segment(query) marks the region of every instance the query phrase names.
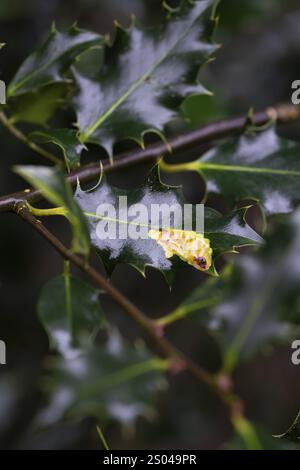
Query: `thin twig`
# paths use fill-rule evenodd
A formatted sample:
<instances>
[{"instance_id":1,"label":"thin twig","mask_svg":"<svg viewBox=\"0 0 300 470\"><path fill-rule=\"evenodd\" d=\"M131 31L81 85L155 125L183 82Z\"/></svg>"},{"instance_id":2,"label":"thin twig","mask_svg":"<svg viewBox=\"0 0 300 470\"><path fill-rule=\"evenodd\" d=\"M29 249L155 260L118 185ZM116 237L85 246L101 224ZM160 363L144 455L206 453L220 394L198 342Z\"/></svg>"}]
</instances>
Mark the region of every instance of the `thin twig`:
<instances>
[{"instance_id":1,"label":"thin twig","mask_svg":"<svg viewBox=\"0 0 300 470\"><path fill-rule=\"evenodd\" d=\"M17 139L21 141L36 153L47 159L53 163L61 165L62 161L57 157L53 154L47 151L35 143L31 140L18 128L14 125L12 121L8 119L4 112L0 112L0 121L6 129L8 129L10 133L14 135Z\"/></svg>"},{"instance_id":2,"label":"thin twig","mask_svg":"<svg viewBox=\"0 0 300 470\"><path fill-rule=\"evenodd\" d=\"M219 139L233 134L242 132L245 126L246 120L246 116L241 116L235 118L213 123L201 128L170 139L168 145L165 143L158 143L150 145L144 149L140 149L130 152L121 154L117 156L114 163L105 162L103 166L106 172L110 172L141 163L153 160L168 153L171 146L172 151L176 152L208 142L213 142ZM290 105L282 105L252 114L252 120L253 124L258 126L266 123L271 119L286 122L300 119L300 106ZM30 203L34 203L44 198L39 190L28 190L0 197L0 212L6 212L14 210L15 205L23 201L27 201ZM68 175L68 179L74 187L78 179L83 183L91 181L99 176L99 162L83 166Z\"/></svg>"}]
</instances>

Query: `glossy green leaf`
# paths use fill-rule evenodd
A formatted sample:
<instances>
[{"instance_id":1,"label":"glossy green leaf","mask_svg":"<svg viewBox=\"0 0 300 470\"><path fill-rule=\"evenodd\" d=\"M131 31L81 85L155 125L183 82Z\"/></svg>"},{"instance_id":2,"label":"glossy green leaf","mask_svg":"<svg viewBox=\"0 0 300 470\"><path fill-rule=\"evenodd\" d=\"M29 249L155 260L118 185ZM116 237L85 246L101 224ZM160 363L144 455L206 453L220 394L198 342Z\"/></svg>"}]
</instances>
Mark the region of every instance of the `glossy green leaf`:
<instances>
[{"instance_id":1,"label":"glossy green leaf","mask_svg":"<svg viewBox=\"0 0 300 470\"><path fill-rule=\"evenodd\" d=\"M167 208L178 207L184 212L185 203L181 189L168 186L161 183L157 165L155 166L142 186L134 190L123 190L113 187L102 177L98 185L91 190L85 191L78 187L75 194L75 198L88 220L92 245L96 248L108 270L112 271L118 263L128 263L143 273L148 265L167 272L178 262L178 257L166 258L163 248L154 240L148 236L151 226L158 224L157 230L162 222L154 219L155 215L152 211L154 205L167 206ZM204 214L205 236L210 239L214 257L240 246L258 244L262 242L261 237L247 225L243 217L244 211L239 211L228 216L223 216L213 209L206 208ZM115 213L106 215L106 210L102 209L99 213L99 207L104 204L109 204L116 209ZM196 211L194 206L192 218L193 229L196 230ZM127 198L126 206L120 207L120 198ZM146 211L140 211L138 204L142 204ZM170 220L171 227L175 227L174 220Z\"/></svg>"},{"instance_id":2,"label":"glossy green leaf","mask_svg":"<svg viewBox=\"0 0 300 470\"><path fill-rule=\"evenodd\" d=\"M188 164L168 165L163 167L168 171L182 171L187 170L196 171L206 180L208 192L213 192L222 194L228 204L234 205L245 199L253 199L259 202L267 215L290 212L300 200L300 147L298 143L283 139L277 135L274 127L264 131L260 131L254 135L244 135L238 138L231 139L204 154L201 158Z\"/></svg>"},{"instance_id":3,"label":"glossy green leaf","mask_svg":"<svg viewBox=\"0 0 300 470\"><path fill-rule=\"evenodd\" d=\"M48 332L52 347L56 348L61 354L67 358L71 358L77 355L79 348L89 340L93 338L103 323L104 317L99 301L99 291L88 284L70 275L67 271L65 274L56 278L50 280L43 288L40 295L38 303L38 311L41 322Z\"/></svg>"},{"instance_id":4,"label":"glossy green leaf","mask_svg":"<svg viewBox=\"0 0 300 470\"><path fill-rule=\"evenodd\" d=\"M120 25L116 25L116 35L113 43L106 46L103 64L99 69L98 78L91 79L74 69L74 78L78 87L78 93L73 102L77 113L77 123L81 133L81 141L99 144L104 147L112 157L114 142L129 138L142 144L144 133L150 130L161 134L167 124L178 115L179 107L183 99L190 94L205 94L209 92L198 82L199 68L205 64L218 47L211 42L207 16L214 1L210 0L189 1L183 0L180 7L174 11L168 10L168 17L159 28L143 29L134 21L128 30L123 29Z\"/></svg>"},{"instance_id":5,"label":"glossy green leaf","mask_svg":"<svg viewBox=\"0 0 300 470\"><path fill-rule=\"evenodd\" d=\"M8 96L11 97L23 94L40 88L51 83L66 80L65 74L76 58L84 51L96 45L101 44L102 40L101 36L93 32L82 30L73 25L68 31L60 32L53 26L48 37L41 47L27 58L21 66L10 84L8 88Z\"/></svg>"},{"instance_id":6,"label":"glossy green leaf","mask_svg":"<svg viewBox=\"0 0 300 470\"><path fill-rule=\"evenodd\" d=\"M43 425L49 425L64 419L79 419L94 416L98 417L102 423L108 420L114 420L126 425L133 424L138 416L153 417L154 411L153 406L156 393L165 388L166 384L163 373L169 366L168 361L152 356L142 344L134 347L126 344L116 332L110 334L107 344L101 347L90 349L73 359L69 360L62 358L56 361L52 368L52 373L47 382L47 389L50 395L50 403L39 418L39 423Z\"/></svg>"},{"instance_id":7,"label":"glossy green leaf","mask_svg":"<svg viewBox=\"0 0 300 470\"><path fill-rule=\"evenodd\" d=\"M247 223L245 218L248 210L248 208L243 209L239 209L230 213L227 215L222 215L215 210L205 207L205 236L210 239L212 245L214 250L214 256L216 257L225 252L235 252L238 247L263 244L263 240Z\"/></svg>"},{"instance_id":8,"label":"glossy green leaf","mask_svg":"<svg viewBox=\"0 0 300 470\"><path fill-rule=\"evenodd\" d=\"M291 426L288 430L288 431L283 434L274 437L281 439L284 439L290 441L300 444L300 412L299 412L295 420Z\"/></svg>"},{"instance_id":9,"label":"glossy green leaf","mask_svg":"<svg viewBox=\"0 0 300 470\"><path fill-rule=\"evenodd\" d=\"M80 254L88 255L90 247L89 234L85 219L80 209L74 200L71 186L66 179L64 174L60 168L55 168L39 166L23 166L19 165L14 167L16 173L22 177L34 187L40 190L45 198L56 207L63 208L65 214L58 213L61 215L65 215L71 223L73 232L72 250Z\"/></svg>"},{"instance_id":10,"label":"glossy green leaf","mask_svg":"<svg viewBox=\"0 0 300 470\"><path fill-rule=\"evenodd\" d=\"M44 144L47 143L51 143L57 145L62 151L66 165L68 171L74 170L80 166L80 160L81 154L85 146L81 144L77 136L78 132L74 130L70 129L53 129L55 130L43 131L38 131L31 133L29 137L35 142Z\"/></svg>"}]
</instances>

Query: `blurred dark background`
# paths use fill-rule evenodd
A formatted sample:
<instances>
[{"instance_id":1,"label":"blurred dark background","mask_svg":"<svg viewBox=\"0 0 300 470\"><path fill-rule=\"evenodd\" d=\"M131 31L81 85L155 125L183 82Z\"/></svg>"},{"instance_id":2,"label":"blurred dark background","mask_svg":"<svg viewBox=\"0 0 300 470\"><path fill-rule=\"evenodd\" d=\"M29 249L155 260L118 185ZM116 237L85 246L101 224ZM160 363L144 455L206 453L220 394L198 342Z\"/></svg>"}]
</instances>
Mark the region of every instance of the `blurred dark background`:
<instances>
[{"instance_id":1,"label":"blurred dark background","mask_svg":"<svg viewBox=\"0 0 300 470\"><path fill-rule=\"evenodd\" d=\"M0 290L0 338L7 343L7 366L0 366L0 448L62 449L67 448L101 448L95 429L95 421L88 419L84 422L63 424L38 432L32 428L33 419L44 398L39 391L39 382L44 360L49 352L47 337L36 316L36 302L41 288L48 279L61 273L62 261L42 239L13 215L1 215ZM300 6L298 0L223 0L220 9L220 23L216 38L223 46L217 54L216 61L206 68L201 81L216 94L213 98L194 97L186 101L181 111L185 121L174 123L168 132L179 132L215 119L240 113L246 113L252 107L260 109L271 104L290 101L292 81L300 78ZM162 13L161 0L28 0L0 0L0 41L7 44L0 54L0 79L8 83L23 60L45 36L54 20L60 29L77 21L80 27L113 34L113 19L128 25L132 12L145 24L155 24ZM151 423L140 420L137 424L136 433L113 424L104 430L111 449L140 448L220 448L231 439L231 431L222 407L208 391L183 374L171 379L170 390L159 398L157 405L157 418ZM290 349L280 347L250 361L236 372L238 389L245 401L249 418L265 427L274 434L284 431L293 419L299 407L300 386L299 371L290 364ZM118 266L111 281L151 316L158 317L172 310L205 276L188 267L178 269L173 289L170 293L161 273L149 268L146 280L130 267ZM9 170L16 163L42 163L32 152L0 128L1 156L0 195L24 188L24 183ZM186 320L170 328L170 336L177 345L211 371L218 367L219 358L208 338L193 328L192 321ZM108 317L127 337L134 338L140 334L135 327L109 299L104 298L103 303ZM182 183L186 197L192 203L201 201L204 188L198 177L191 174L168 178L173 183ZM143 181L150 165L145 165L110 176L110 181L119 186L133 187ZM58 220L50 225L63 240L69 240L68 225ZM300 138L299 125L282 128L282 134ZM213 196L208 202L212 207L225 210L220 199ZM196 157L196 149L186 157ZM96 265L102 268L99 260L95 260ZM259 219L254 221L259 228Z\"/></svg>"}]
</instances>

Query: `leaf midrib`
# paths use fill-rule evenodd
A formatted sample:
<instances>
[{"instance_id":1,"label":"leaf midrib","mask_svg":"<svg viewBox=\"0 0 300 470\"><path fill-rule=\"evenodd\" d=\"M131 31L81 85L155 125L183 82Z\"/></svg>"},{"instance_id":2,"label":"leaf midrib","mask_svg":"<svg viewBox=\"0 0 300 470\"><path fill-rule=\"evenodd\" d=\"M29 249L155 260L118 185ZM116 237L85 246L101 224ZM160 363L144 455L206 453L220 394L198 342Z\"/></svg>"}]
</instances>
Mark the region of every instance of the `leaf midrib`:
<instances>
[{"instance_id":1,"label":"leaf midrib","mask_svg":"<svg viewBox=\"0 0 300 470\"><path fill-rule=\"evenodd\" d=\"M218 172L230 172L245 173L278 175L287 176L300 176L300 171L296 170L289 170L274 168L262 167L243 165L234 165L219 163L214 163L206 162L202 160L196 160L194 161L185 163L171 164L161 161L160 164L161 169L170 173L182 172L187 171L194 171L205 174L206 171Z\"/></svg>"},{"instance_id":2,"label":"leaf midrib","mask_svg":"<svg viewBox=\"0 0 300 470\"><path fill-rule=\"evenodd\" d=\"M81 140L84 144L89 138L116 109L123 104L126 100L155 70L169 55L180 42L180 41L184 39L190 30L194 25L203 12L203 10L194 20L183 34L179 36L177 40L173 44L149 69L143 75L130 85L126 92L117 100L111 105L108 108L95 122L95 123L89 126L86 131L81 134Z\"/></svg>"},{"instance_id":3,"label":"leaf midrib","mask_svg":"<svg viewBox=\"0 0 300 470\"><path fill-rule=\"evenodd\" d=\"M139 227L149 228L158 230L162 228L175 230L177 232L186 232L185 230L181 229L174 229L174 227L167 227L157 226L153 227L151 223L150 224L138 223L133 221L129 221L117 218L104 216L101 216L94 213L88 212L83 211L83 214L88 217L109 222L112 222L120 224L129 225L133 225Z\"/></svg>"},{"instance_id":4,"label":"leaf midrib","mask_svg":"<svg viewBox=\"0 0 300 470\"><path fill-rule=\"evenodd\" d=\"M103 216L98 215L94 213L88 212L83 211L83 214L87 217L94 218L98 220L102 220L107 222L111 222L119 224L129 225L133 225L139 227L143 227L149 229L149 228L157 230L159 230L163 228L167 230L170 229L174 230L177 232L186 232L186 230L181 229L177 229L171 226L172 227L167 227L157 226L153 227L151 224L147 224L139 223L133 221L129 221L121 219L111 217ZM208 238L210 238L210 235L214 235L218 233L221 233L225 235L232 235L229 233L224 232L220 232L219 230L215 231L205 231L204 229L204 233L200 232L195 232L207 237ZM250 240L250 238L243 235L239 235L240 239ZM254 245L258 242L253 241Z\"/></svg>"},{"instance_id":5,"label":"leaf midrib","mask_svg":"<svg viewBox=\"0 0 300 470\"><path fill-rule=\"evenodd\" d=\"M193 168L202 171L208 170L221 171L252 173L265 174L273 174L289 176L300 176L300 171L294 170L275 169L263 167L256 167L237 165L227 165L218 163L214 163L198 162L198 164L193 166Z\"/></svg>"}]
</instances>

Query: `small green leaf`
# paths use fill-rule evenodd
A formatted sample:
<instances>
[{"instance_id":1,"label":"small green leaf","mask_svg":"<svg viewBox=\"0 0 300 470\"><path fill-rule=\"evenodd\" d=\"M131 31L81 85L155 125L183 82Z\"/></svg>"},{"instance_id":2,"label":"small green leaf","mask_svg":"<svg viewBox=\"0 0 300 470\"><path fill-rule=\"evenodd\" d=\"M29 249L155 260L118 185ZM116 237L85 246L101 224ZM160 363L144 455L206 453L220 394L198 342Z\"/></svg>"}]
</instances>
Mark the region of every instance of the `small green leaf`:
<instances>
[{"instance_id":1,"label":"small green leaf","mask_svg":"<svg viewBox=\"0 0 300 470\"><path fill-rule=\"evenodd\" d=\"M8 88L8 97L17 96L40 88L51 83L66 80L65 74L78 55L84 51L94 46L102 43L102 38L96 33L79 29L75 25L65 32L58 32L54 25L48 37L41 47L27 58L21 66L10 84Z\"/></svg>"},{"instance_id":2,"label":"small green leaf","mask_svg":"<svg viewBox=\"0 0 300 470\"><path fill-rule=\"evenodd\" d=\"M80 166L80 159L82 151L85 149L85 145L81 144L78 138L78 132L74 130L70 129L53 129L55 130L43 131L36 131L30 134L29 138L38 143L52 143L58 146L62 150L66 165L68 171L74 170Z\"/></svg>"},{"instance_id":3,"label":"small green leaf","mask_svg":"<svg viewBox=\"0 0 300 470\"><path fill-rule=\"evenodd\" d=\"M94 416L100 418L102 423L108 420L114 420L126 425L132 425L140 415L152 419L154 412L153 406L156 393L165 388L166 382L163 373L169 366L168 361L152 356L141 344L134 347L127 345L118 333L112 332L106 345L92 348L73 359L60 358L51 367L51 375L45 385L50 395L50 402L48 406L39 417L39 424L50 425L63 419L79 419Z\"/></svg>"},{"instance_id":4,"label":"small green leaf","mask_svg":"<svg viewBox=\"0 0 300 470\"><path fill-rule=\"evenodd\" d=\"M222 194L228 204L235 205L240 201L246 199L252 199L258 201L267 215L291 212L300 200L300 147L298 143L283 139L277 135L274 127L264 131L260 131L254 135L244 135L238 138L230 139L225 143L213 148L196 161L188 163L173 165L162 164L162 168L168 171L196 171L207 181L207 191Z\"/></svg>"},{"instance_id":5,"label":"small green leaf","mask_svg":"<svg viewBox=\"0 0 300 470\"><path fill-rule=\"evenodd\" d=\"M40 190L45 198L56 207L63 208L63 213L58 214L66 216L72 225L73 234L72 249L73 251L84 255L88 255L90 248L89 234L85 219L80 209L73 198L72 189L64 174L60 168L54 168L39 166L23 166L19 165L14 167L16 173L22 177L34 187Z\"/></svg>"},{"instance_id":6,"label":"small green leaf","mask_svg":"<svg viewBox=\"0 0 300 470\"><path fill-rule=\"evenodd\" d=\"M43 325L47 329L52 346L56 348L59 352L67 358L71 358L78 354L78 349L88 339L93 338L103 322L103 313L99 301L99 291L82 281L69 275L67 271L64 276L60 276L49 281L43 288L38 301L38 313Z\"/></svg>"},{"instance_id":7,"label":"small green leaf","mask_svg":"<svg viewBox=\"0 0 300 470\"><path fill-rule=\"evenodd\" d=\"M174 11L168 10L168 17L159 28L142 29L135 21L127 31L117 24L115 38L112 44L106 44L103 65L99 66L98 78L90 78L74 69L74 78L78 87L78 93L73 101L82 142L95 143L104 147L111 157L115 142L130 138L142 145L144 134L148 131L153 131L161 135L167 123L178 116L180 105L185 97L192 94L205 94L209 92L198 82L199 68L206 64L218 47L211 42L211 35L207 27L208 22L206 14L214 2L210 0L189 1L183 0L180 7Z\"/></svg>"}]
</instances>

